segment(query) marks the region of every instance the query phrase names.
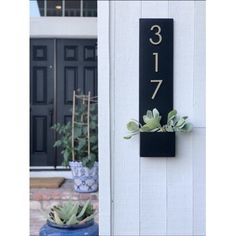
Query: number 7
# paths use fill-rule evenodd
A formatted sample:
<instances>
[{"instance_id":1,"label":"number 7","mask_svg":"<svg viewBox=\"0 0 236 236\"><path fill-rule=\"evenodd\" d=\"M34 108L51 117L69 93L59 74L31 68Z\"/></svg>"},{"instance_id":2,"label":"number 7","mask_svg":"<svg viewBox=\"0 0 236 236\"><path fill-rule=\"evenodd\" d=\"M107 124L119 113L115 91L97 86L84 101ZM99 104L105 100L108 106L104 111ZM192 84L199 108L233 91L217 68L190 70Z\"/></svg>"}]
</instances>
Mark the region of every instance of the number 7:
<instances>
[{"instance_id":1,"label":"number 7","mask_svg":"<svg viewBox=\"0 0 236 236\"><path fill-rule=\"evenodd\" d=\"M155 98L158 91L163 81L164 80L152 80L149 82L154 83L158 83L156 88L151 98L154 99Z\"/></svg>"}]
</instances>

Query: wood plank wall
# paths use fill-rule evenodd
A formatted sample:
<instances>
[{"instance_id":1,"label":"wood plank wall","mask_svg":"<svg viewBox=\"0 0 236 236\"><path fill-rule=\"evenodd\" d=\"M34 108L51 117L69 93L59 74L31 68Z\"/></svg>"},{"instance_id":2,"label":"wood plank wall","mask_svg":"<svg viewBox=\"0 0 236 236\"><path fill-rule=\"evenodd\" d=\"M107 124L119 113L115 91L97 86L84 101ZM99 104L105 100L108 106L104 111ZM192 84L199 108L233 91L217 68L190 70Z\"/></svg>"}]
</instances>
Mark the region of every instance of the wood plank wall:
<instances>
[{"instance_id":1,"label":"wood plank wall","mask_svg":"<svg viewBox=\"0 0 236 236\"><path fill-rule=\"evenodd\" d=\"M110 125L101 120L100 127L109 129L110 133L100 130L99 139L107 137L110 142L100 141L102 164L100 161L100 172L102 176L100 180L100 212L105 211L106 221L102 220L100 224L100 235L126 236L130 235L157 236L205 236L205 230L205 1L112 1L108 3L101 2L98 6L100 12L104 13L106 8L109 17L98 18L98 42L100 53L104 50L108 53L102 53L98 64L103 67L99 71L99 90L100 102L106 102L100 108L100 113L109 112ZM175 158L139 158L139 136L127 141L122 138L126 133L126 124L129 119L134 118L138 119L139 83L139 18L174 18L174 107L183 115L188 115L195 127L191 134L184 135L178 134L176 138L176 148L177 154ZM107 177L110 181L108 188L111 198L109 203L107 198L108 190L101 186L109 182L104 174L108 167L110 171ZM104 76L110 81L100 79ZM109 21L109 33L107 27L107 21ZM105 207L107 201L109 212ZM111 149L105 150L108 144ZM110 37L104 37L105 32ZM110 212L110 222L107 221ZM103 23L106 27L103 32ZM103 202L103 192L105 197Z\"/></svg>"}]
</instances>

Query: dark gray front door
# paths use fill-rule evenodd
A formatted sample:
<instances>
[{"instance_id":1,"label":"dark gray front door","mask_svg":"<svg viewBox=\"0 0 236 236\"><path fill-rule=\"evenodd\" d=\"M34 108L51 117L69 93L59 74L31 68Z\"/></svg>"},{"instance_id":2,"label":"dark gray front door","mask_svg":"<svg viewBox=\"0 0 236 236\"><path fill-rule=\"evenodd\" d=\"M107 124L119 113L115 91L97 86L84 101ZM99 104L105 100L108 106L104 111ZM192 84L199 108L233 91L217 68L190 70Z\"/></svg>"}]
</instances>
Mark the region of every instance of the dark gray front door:
<instances>
[{"instance_id":1,"label":"dark gray front door","mask_svg":"<svg viewBox=\"0 0 236 236\"><path fill-rule=\"evenodd\" d=\"M91 90L92 95L97 95L97 52L95 39L31 39L30 68L30 129L30 166L56 166L61 165L62 159L59 152L52 147L56 139L56 135L50 127L56 122L65 123L71 120L72 93L74 89L80 88L82 92L86 93Z\"/></svg>"},{"instance_id":2,"label":"dark gray front door","mask_svg":"<svg viewBox=\"0 0 236 236\"><path fill-rule=\"evenodd\" d=\"M31 166L52 166L54 163L54 151L52 147L53 143L53 132L50 128L53 122L53 103L54 95L53 91L54 81L54 58L53 54L54 46L53 40L43 39L45 40L39 40L35 39L31 40L30 61L30 147L31 151L30 162Z\"/></svg>"}]
</instances>

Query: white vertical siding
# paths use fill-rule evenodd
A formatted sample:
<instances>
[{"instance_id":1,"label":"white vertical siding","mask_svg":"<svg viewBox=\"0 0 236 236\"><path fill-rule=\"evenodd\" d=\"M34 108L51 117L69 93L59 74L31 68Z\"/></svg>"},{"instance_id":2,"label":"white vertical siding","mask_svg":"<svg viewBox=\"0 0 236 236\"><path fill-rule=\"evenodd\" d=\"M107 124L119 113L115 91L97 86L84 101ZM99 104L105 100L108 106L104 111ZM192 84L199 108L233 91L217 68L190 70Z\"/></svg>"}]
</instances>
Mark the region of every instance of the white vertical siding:
<instances>
[{"instance_id":1,"label":"white vertical siding","mask_svg":"<svg viewBox=\"0 0 236 236\"><path fill-rule=\"evenodd\" d=\"M100 85L99 94L110 94L111 152L111 179L105 179L105 174L100 181L100 186L110 181L112 186L111 194L100 189L100 212L106 211L103 196L107 194L112 201L111 213L109 223L100 218L100 232L106 232L107 225L111 224L110 235L115 235L172 236L201 236L205 235L205 27L205 2L183 1L110 1L109 18L109 49L107 49L107 39L99 36L104 33L101 26L98 36L100 50L110 50L110 58L104 54L99 59L99 65L110 65L110 88L103 87L100 79L109 70L104 66L99 71L99 81ZM195 127L192 133L184 135L177 133L176 146L176 158L139 158L139 136L127 141L122 138L126 133L125 125L130 118L138 118L139 76L139 20L141 18L174 18L174 100L175 108L183 115L188 115ZM105 161L103 167L100 161L100 172L110 168ZM100 142L100 146L110 145L108 140ZM100 107L100 113L107 112L105 105ZM100 130L100 139L105 132ZM107 18L98 23L102 25ZM108 155L99 158L106 158L110 160ZM103 8L103 3L98 5ZM108 232L101 235L109 235Z\"/></svg>"},{"instance_id":2,"label":"white vertical siding","mask_svg":"<svg viewBox=\"0 0 236 236\"><path fill-rule=\"evenodd\" d=\"M193 174L192 159L192 134L184 134L186 135L176 134L176 157L167 159L167 178L166 182L167 188L167 235L193 235L193 230L192 218L193 212L193 182L192 178ZM169 17L174 19L174 106L180 114L189 116L190 120L192 120L193 114L193 69L194 47L194 1L185 1L181 2L177 1L169 1Z\"/></svg>"},{"instance_id":3,"label":"white vertical siding","mask_svg":"<svg viewBox=\"0 0 236 236\"><path fill-rule=\"evenodd\" d=\"M141 171L140 182L140 235L166 235L167 220L166 207L167 202L166 195L166 163L167 159L163 158L158 159L146 158L140 158L141 165L140 166ZM142 1L142 18L168 18L168 1Z\"/></svg>"},{"instance_id":4,"label":"white vertical siding","mask_svg":"<svg viewBox=\"0 0 236 236\"><path fill-rule=\"evenodd\" d=\"M206 63L205 56L205 14L205 2L197 1L196 0L194 9L195 9L194 19L195 25L194 36L195 34L194 43L194 83L193 90L194 88L193 105L193 120L194 124L197 128L193 134L193 146L192 150L193 160L193 231L194 235L200 235L204 234L205 230L205 175L205 109L205 61Z\"/></svg>"},{"instance_id":5,"label":"white vertical siding","mask_svg":"<svg viewBox=\"0 0 236 236\"><path fill-rule=\"evenodd\" d=\"M114 129L113 138L114 146L112 159L113 169L113 214L114 218L113 227L113 235L139 235L139 166L140 160L139 155L139 151L137 147L138 138L129 142L123 139L124 134L125 136L124 128L127 122L127 118L138 117L138 75L139 67L138 63L139 53L139 21L141 5L139 1L114 1L113 6L115 11L113 16L115 25L114 26L114 56L111 60L114 65L112 73L113 73L114 88L112 96L114 100L114 105L112 117L114 120Z\"/></svg>"}]
</instances>

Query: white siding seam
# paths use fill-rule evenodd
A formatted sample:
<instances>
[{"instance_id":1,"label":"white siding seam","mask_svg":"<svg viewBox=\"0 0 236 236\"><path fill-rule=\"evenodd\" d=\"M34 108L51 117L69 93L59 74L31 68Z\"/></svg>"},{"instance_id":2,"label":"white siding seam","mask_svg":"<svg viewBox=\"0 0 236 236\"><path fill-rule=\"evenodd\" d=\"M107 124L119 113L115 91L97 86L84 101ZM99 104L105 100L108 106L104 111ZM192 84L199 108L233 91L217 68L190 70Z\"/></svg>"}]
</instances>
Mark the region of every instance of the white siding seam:
<instances>
[{"instance_id":1,"label":"white siding seam","mask_svg":"<svg viewBox=\"0 0 236 236\"><path fill-rule=\"evenodd\" d=\"M114 156L115 150L115 144L114 140L115 134L115 128L114 130L115 124L115 115L114 117L115 112L115 5L114 7L115 2L114 1L111 5L111 2L109 2L109 6L110 12L114 14L114 15L110 14L110 49L112 53L110 53L110 57L109 59L111 63L110 77L111 79L110 90L111 95L110 99L111 107L111 135L111 173L112 171L111 178L111 212L112 210L111 219L111 235L114 235L114 223L115 225L114 218L114 186L115 182L114 177L114 168L115 168L113 164L115 155ZM111 47L111 41L113 35L113 44ZM111 30L113 27L113 31Z\"/></svg>"},{"instance_id":2,"label":"white siding seam","mask_svg":"<svg viewBox=\"0 0 236 236\"><path fill-rule=\"evenodd\" d=\"M194 236L194 227L195 229L194 222L195 222L194 215L195 210L194 208L195 194L194 196L195 191L194 186L195 177L194 172L195 168L194 167L194 162L193 157L194 159L193 152L193 146L194 148L193 141L193 137L192 139L192 143L191 147L192 151L191 155L192 157L192 233ZM192 99L193 115L195 114L194 110L194 106L195 88L195 70L196 66L195 68L195 29L196 25L195 16L195 1L194 4L194 12L193 10L194 17L193 15L194 22L193 39L194 43L193 41L193 88Z\"/></svg>"},{"instance_id":3,"label":"white siding seam","mask_svg":"<svg viewBox=\"0 0 236 236\"><path fill-rule=\"evenodd\" d=\"M168 175L167 171L168 167L167 169L168 164L168 160L166 157L166 161L164 162L166 162L165 166L166 170L165 174L166 176L166 208L165 212L166 210L165 219L166 217L165 222L166 222L165 224L166 228L165 232L166 230L166 235L168 235ZM168 18L170 18L170 1L168 0ZM173 62L173 94L174 92L174 60ZM174 52L174 47L175 45L173 45L173 54ZM173 104L174 106L174 102L173 100ZM174 98L174 93L173 96ZM174 40L173 43L174 44Z\"/></svg>"},{"instance_id":4,"label":"white siding seam","mask_svg":"<svg viewBox=\"0 0 236 236\"><path fill-rule=\"evenodd\" d=\"M142 222L141 215L141 206L142 202L141 193L141 165L140 154L139 156L139 225L138 223L139 227L139 235L141 235L141 220ZM142 6L143 8L142 1L144 0L141 0L140 3L140 14L139 19L143 17L142 12ZM139 40L139 36L138 34L138 38ZM139 56L140 58L140 54L138 54ZM140 76L139 74L138 78L139 80L139 76ZM140 42L139 43L140 45Z\"/></svg>"},{"instance_id":5,"label":"white siding seam","mask_svg":"<svg viewBox=\"0 0 236 236\"><path fill-rule=\"evenodd\" d=\"M109 113L110 125L109 123L110 131L109 143L110 149L110 157L109 155L110 161L110 167L109 165L110 171L109 169L110 175L110 234L112 234L113 226L113 195L113 186L112 167L112 154L113 149L112 144L112 101L111 96L112 94L111 89L112 83L111 78L112 80L111 73L111 15L110 6L111 6L110 2L108 2L109 20L109 43L109 47L108 45L109 50L108 54L109 58L109 80L109 109L110 115Z\"/></svg>"}]
</instances>

